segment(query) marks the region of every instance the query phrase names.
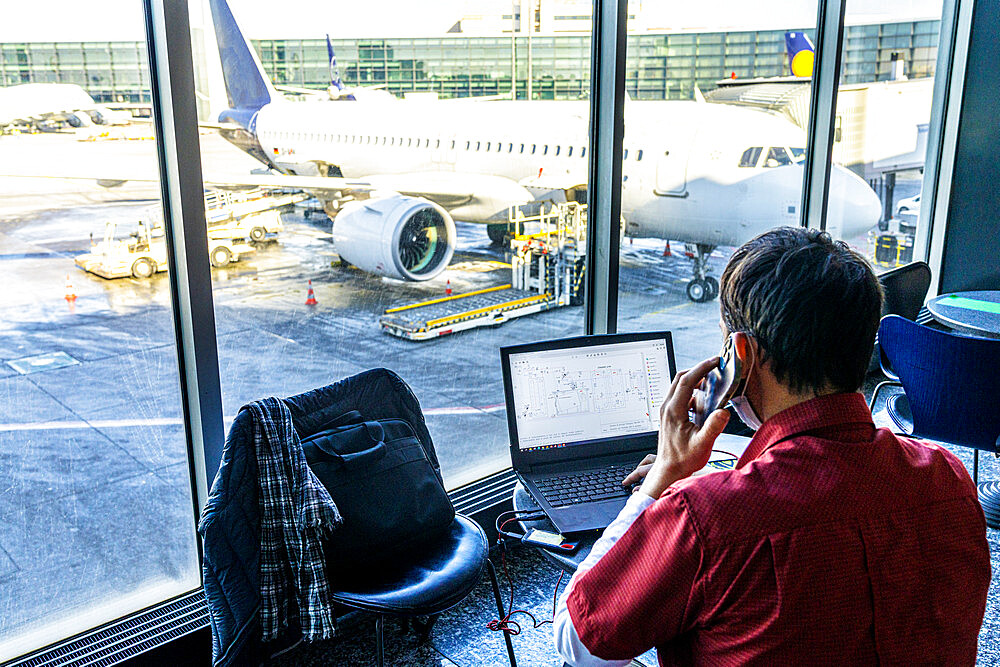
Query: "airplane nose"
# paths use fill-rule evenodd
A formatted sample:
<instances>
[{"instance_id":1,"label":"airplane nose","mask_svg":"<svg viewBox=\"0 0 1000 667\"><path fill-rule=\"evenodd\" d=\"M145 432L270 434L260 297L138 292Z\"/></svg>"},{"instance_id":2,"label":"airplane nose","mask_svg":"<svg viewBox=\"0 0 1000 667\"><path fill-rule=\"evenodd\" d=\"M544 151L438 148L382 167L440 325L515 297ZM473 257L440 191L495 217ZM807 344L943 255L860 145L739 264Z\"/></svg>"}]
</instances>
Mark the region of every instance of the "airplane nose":
<instances>
[{"instance_id":1,"label":"airplane nose","mask_svg":"<svg viewBox=\"0 0 1000 667\"><path fill-rule=\"evenodd\" d=\"M852 239L866 232L878 223L882 212L882 205L878 196L866 182L846 168L834 164L831 173L827 221L827 229L833 237L841 239Z\"/></svg>"}]
</instances>

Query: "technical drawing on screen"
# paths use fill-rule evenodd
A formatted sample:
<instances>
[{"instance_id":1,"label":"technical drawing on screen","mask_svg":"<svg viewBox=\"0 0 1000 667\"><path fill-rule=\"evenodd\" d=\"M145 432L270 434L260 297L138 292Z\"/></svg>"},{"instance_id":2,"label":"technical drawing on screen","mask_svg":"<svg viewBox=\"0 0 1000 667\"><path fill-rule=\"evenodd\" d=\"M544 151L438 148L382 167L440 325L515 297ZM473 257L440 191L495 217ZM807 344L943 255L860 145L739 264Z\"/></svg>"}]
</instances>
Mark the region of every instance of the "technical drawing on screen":
<instances>
[{"instance_id":1,"label":"technical drawing on screen","mask_svg":"<svg viewBox=\"0 0 1000 667\"><path fill-rule=\"evenodd\" d=\"M659 419L659 408L667 393L671 379L668 365L666 340L650 340L566 349L510 354L511 379L519 445L521 449L579 444L605 438L657 431Z\"/></svg>"}]
</instances>

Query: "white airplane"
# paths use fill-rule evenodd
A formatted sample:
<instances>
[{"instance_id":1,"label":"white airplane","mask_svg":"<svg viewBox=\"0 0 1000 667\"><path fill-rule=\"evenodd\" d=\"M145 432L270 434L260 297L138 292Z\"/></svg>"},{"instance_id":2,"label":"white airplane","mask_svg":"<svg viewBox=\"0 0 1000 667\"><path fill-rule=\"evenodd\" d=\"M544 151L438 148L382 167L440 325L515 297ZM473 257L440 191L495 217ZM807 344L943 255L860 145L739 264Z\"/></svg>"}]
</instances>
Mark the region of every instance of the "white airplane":
<instances>
[{"instance_id":1,"label":"white airplane","mask_svg":"<svg viewBox=\"0 0 1000 667\"><path fill-rule=\"evenodd\" d=\"M126 124L132 119L128 113L114 110L97 103L81 86L74 84L40 83L28 83L0 89L0 128L10 125L43 127L54 122L65 122L74 127L96 124L108 125L117 124Z\"/></svg>"},{"instance_id":2,"label":"white airplane","mask_svg":"<svg viewBox=\"0 0 1000 667\"><path fill-rule=\"evenodd\" d=\"M582 197L587 183L588 106L587 102L499 101L458 103L454 101L288 102L276 92L235 21L226 0L210 0L230 108L219 116L221 135L280 174L253 179L253 184L303 188L318 198L333 219L333 236L339 255L362 270L405 280L429 280L448 267L455 245L454 219L485 223L494 242L503 234L508 207L539 201ZM629 102L625 107L627 132L623 160L622 215L627 236L678 240L695 245L694 276L686 290L692 301L707 301L718 294L718 282L707 274L707 258L716 246L740 244L777 225L798 224L805 140L802 129L769 112L702 102ZM855 236L876 225L882 208L878 197L864 181L846 169L833 166L829 220L844 222L830 233L843 239Z\"/></svg>"}]
</instances>

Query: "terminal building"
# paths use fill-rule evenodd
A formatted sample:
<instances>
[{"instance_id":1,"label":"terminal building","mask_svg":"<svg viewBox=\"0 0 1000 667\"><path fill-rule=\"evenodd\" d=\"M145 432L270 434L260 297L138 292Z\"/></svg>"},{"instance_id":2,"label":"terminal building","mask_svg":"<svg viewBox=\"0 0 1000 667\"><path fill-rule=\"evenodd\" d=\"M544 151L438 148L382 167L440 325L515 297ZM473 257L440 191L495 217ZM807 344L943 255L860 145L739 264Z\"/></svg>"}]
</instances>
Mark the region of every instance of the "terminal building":
<instances>
[{"instance_id":1,"label":"terminal building","mask_svg":"<svg viewBox=\"0 0 1000 667\"><path fill-rule=\"evenodd\" d=\"M589 17L575 14L543 16L537 33L529 35L522 28L504 35L503 16L490 21L478 16L461 20L441 36L343 39L332 40L341 75L346 85L381 86L398 97L411 92L432 92L443 98L498 95L509 96L515 79L518 99L581 99L588 95L590 52ZM734 76L741 79L780 76L788 72L783 30L734 30L711 32L649 30L632 30L628 40L626 88L631 100L693 99L696 85L702 92L714 89L718 80ZM148 102L151 96L144 41L122 42L33 42L0 44L0 87L37 82L79 84L98 102ZM910 79L933 77L940 20L936 19L851 25L845 29L842 83L849 84L888 80L898 72L896 62L903 61L902 75ZM276 85L324 88L331 82L325 39L319 35L312 39L262 39L253 41L266 71Z\"/></svg>"}]
</instances>

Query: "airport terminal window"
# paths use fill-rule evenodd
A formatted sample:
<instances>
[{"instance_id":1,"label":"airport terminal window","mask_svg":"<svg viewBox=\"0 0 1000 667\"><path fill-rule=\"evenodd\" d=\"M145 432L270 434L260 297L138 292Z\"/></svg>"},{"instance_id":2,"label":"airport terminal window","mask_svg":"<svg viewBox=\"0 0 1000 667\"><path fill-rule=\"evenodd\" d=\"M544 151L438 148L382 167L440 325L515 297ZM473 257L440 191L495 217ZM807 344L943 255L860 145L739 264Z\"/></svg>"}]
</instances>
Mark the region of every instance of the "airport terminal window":
<instances>
[{"instance_id":1,"label":"airport terminal window","mask_svg":"<svg viewBox=\"0 0 1000 667\"><path fill-rule=\"evenodd\" d=\"M8 127L8 108L2 104L0 142L5 164L0 187L0 473L0 663L198 588L200 579L169 284L163 272L167 255L163 238L156 146L149 123L81 125L27 118ZM48 14L13 11L4 14L6 32L45 33ZM84 41L94 39L92 14L63 7ZM141 12L116 15L116 29L142 35ZM94 181L112 172L139 178L109 190ZM37 105L63 105L62 91L41 86ZM34 66L54 74L58 62L45 61ZM135 92L150 99L147 76ZM133 55L125 66L139 74L139 60ZM92 176L88 179L53 180L59 176ZM56 131L33 134L40 126Z\"/></svg>"},{"instance_id":2,"label":"airport terminal window","mask_svg":"<svg viewBox=\"0 0 1000 667\"><path fill-rule=\"evenodd\" d=\"M868 229L849 234L849 243L872 260L878 271L886 271L914 260L914 244L921 212L920 201L934 83L934 58L920 63L909 48L911 36L920 31L921 23L911 23L905 10L888 11L881 26L853 26L852 30L872 41L858 50L845 46L845 56L851 57L841 74L841 86L838 96L829 205L827 209L827 229L835 231L855 226L858 218L874 219ZM859 0L846 0L845 19L849 25L865 15L868 6ZM876 66L863 78L858 74L869 65ZM934 19L940 17L941 3L937 3ZM878 85L863 84L877 78Z\"/></svg>"},{"instance_id":3,"label":"airport terminal window","mask_svg":"<svg viewBox=\"0 0 1000 667\"><path fill-rule=\"evenodd\" d=\"M719 331L718 280L734 248L773 227L800 224L797 208L801 199L802 169L794 165L782 146L805 146L808 117L793 116L791 106L783 102L764 109L736 98L735 90L745 90L745 99L754 99L755 84L733 88L718 83L735 71L742 77L770 77L786 75L788 57L784 51L784 30L814 30L814 26L799 24L802 17L815 17L817 0L798 3L799 16L791 20L781 0L765 0L754 5L754 15L773 28L756 32L753 25L725 24L725 31L700 30L698 34L667 34L665 76L670 83L667 101L647 102L633 98L625 110L625 137L642 137L643 147L623 147L622 158L650 163L647 177L622 179L622 212L625 228L619 259L618 300L618 331L672 330L678 368L685 368L717 353L722 342ZM768 171L769 182L755 167L770 155L785 164ZM689 110L696 86L707 100L694 115ZM641 104L657 104L657 113L646 116L635 111ZM809 100L809 83L788 89ZM754 63L746 74L735 69L735 63ZM627 55L637 58L636 43L630 40Z\"/></svg>"},{"instance_id":4,"label":"airport terminal window","mask_svg":"<svg viewBox=\"0 0 1000 667\"><path fill-rule=\"evenodd\" d=\"M480 479L511 464L497 350L503 344L583 334L583 307L568 304L537 313L512 306L512 318L496 328L470 304L485 299L493 306L516 302L530 295L551 295L573 280L556 285L548 272L542 276L546 284L512 291L512 246L509 240L497 241L495 223L507 220L507 201L488 211L490 196L481 203L454 209L454 231L438 216L416 216L407 207L387 205L379 215L367 207L339 206L336 199L324 202L323 211L341 211L330 220L313 200L280 206L281 228L259 229L250 251L212 270L224 414L231 417L246 402L269 395L286 396L324 385L375 366L395 370L411 385L422 406L449 489ZM354 179L379 174L380 197L406 197L418 200L456 201L467 196L470 173L516 182L538 176L538 160L498 161L499 154L526 144L538 115L529 107L505 106L499 118L487 101L476 114L468 104L399 99L379 127L372 116L363 126L388 134L404 128L409 136L395 135L401 142L385 157L376 145L363 152L325 154L323 145L310 146L309 155L282 154L279 171L312 169L314 161L335 164ZM226 173L237 181L259 166L253 158L218 134L202 134L202 161L206 174ZM341 101L334 104L289 104L281 114L257 113L258 138L275 127L300 125L299 109L313 127L323 123L347 125L341 110L359 102ZM445 132L464 144L467 152L457 158L445 152L434 157L432 193L420 194L421 152L441 145ZM568 107L560 131L587 142L589 118ZM567 58L577 72L590 72L589 37L579 37L582 48ZM253 5L230 2L234 18L240 24ZM403 318L387 310L431 301L430 308L408 310ZM200 59L219 58L219 48L194 49ZM562 278L581 278L578 266L567 261ZM585 186L586 173L581 169L565 187ZM374 11L362 4L351 9L359 21ZM448 7L440 7L438 20L455 22ZM336 47L338 60L350 61L351 49ZM498 46L509 62L509 38ZM476 326L458 333L468 315ZM275 148L262 140L265 154ZM530 255L533 266L543 255Z\"/></svg>"}]
</instances>

